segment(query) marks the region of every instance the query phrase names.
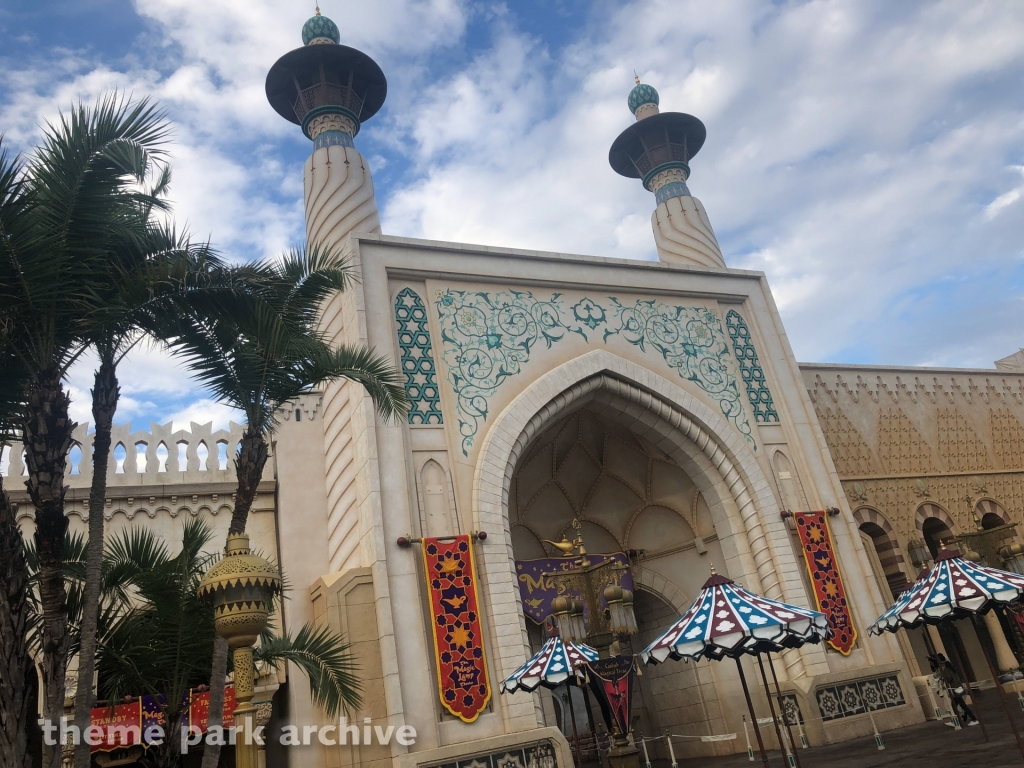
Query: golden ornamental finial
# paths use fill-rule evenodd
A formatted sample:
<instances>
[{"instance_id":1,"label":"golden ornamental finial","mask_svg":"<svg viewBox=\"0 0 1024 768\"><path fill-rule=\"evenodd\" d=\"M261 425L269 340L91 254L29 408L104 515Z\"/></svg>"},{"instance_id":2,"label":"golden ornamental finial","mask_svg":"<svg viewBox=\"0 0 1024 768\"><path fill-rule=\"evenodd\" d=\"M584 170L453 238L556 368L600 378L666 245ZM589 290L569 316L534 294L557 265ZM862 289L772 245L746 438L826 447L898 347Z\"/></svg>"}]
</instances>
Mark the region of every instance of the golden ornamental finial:
<instances>
[{"instance_id":1,"label":"golden ornamental finial","mask_svg":"<svg viewBox=\"0 0 1024 768\"><path fill-rule=\"evenodd\" d=\"M636 85L640 85L642 83L641 82L636 72L636 70L634 70L634 76Z\"/></svg>"},{"instance_id":2,"label":"golden ornamental finial","mask_svg":"<svg viewBox=\"0 0 1024 768\"><path fill-rule=\"evenodd\" d=\"M710 569L711 571L711 575L717 575L717 572L713 564L712 564Z\"/></svg>"},{"instance_id":3,"label":"golden ornamental finial","mask_svg":"<svg viewBox=\"0 0 1024 768\"><path fill-rule=\"evenodd\" d=\"M315 7L315 15L320 17L321 13L318 3L317 3Z\"/></svg>"}]
</instances>

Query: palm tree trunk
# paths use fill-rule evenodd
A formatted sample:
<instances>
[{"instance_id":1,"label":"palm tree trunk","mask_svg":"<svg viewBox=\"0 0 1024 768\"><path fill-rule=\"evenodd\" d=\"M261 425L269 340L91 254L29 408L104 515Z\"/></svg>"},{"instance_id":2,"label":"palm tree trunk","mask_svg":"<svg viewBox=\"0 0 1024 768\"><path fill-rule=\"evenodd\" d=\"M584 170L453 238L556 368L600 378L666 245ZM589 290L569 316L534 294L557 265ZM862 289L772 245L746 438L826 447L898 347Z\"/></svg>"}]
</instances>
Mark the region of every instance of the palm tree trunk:
<instances>
[{"instance_id":1,"label":"palm tree trunk","mask_svg":"<svg viewBox=\"0 0 1024 768\"><path fill-rule=\"evenodd\" d=\"M247 426L240 443L240 448L236 463L237 491L229 533L242 533L246 530L247 519L268 459L269 446L262 432Z\"/></svg>"},{"instance_id":2,"label":"palm tree trunk","mask_svg":"<svg viewBox=\"0 0 1024 768\"><path fill-rule=\"evenodd\" d=\"M31 713L29 707L29 688L34 669L27 642L28 596L28 573L22 536L16 522L15 511L5 490L0 476L0 765L16 768L30 768L31 760L28 754L27 736Z\"/></svg>"},{"instance_id":3,"label":"palm tree trunk","mask_svg":"<svg viewBox=\"0 0 1024 768\"><path fill-rule=\"evenodd\" d=\"M223 718L226 670L229 649L227 640L219 635L215 638L210 685L210 696L208 712L208 726L222 726ZM217 768L221 749L219 744L205 745L201 768Z\"/></svg>"},{"instance_id":4,"label":"palm tree trunk","mask_svg":"<svg viewBox=\"0 0 1024 768\"><path fill-rule=\"evenodd\" d=\"M101 572L104 543L104 511L107 469L110 453L112 423L119 397L119 390L115 362L104 358L95 374L92 395L92 412L95 425L93 463L93 475L89 499L88 544L79 658L79 680L75 703L74 723L83 734L90 724L90 716L94 698L92 684L94 674L97 639L97 624L101 583ZM90 746L84 739L75 747L74 768L91 768Z\"/></svg>"},{"instance_id":5,"label":"palm tree trunk","mask_svg":"<svg viewBox=\"0 0 1024 768\"><path fill-rule=\"evenodd\" d=\"M237 488L229 533L242 533L246 530L247 519L269 455L269 447L262 432L247 426L242 438L236 464ZM226 640L218 636L215 643L210 683L210 701L208 726L222 726L224 689L228 648ZM220 753L220 745L206 745L201 768L216 768Z\"/></svg>"},{"instance_id":6,"label":"palm tree trunk","mask_svg":"<svg viewBox=\"0 0 1024 768\"><path fill-rule=\"evenodd\" d=\"M66 594L62 565L64 539L68 524L64 511L64 480L68 453L71 448L75 426L68 414L70 399L63 387L60 373L55 365L43 370L29 388L22 426L28 472L27 489L36 511L36 529L35 536L39 565L39 586L43 620L42 634L44 718L57 725L64 711L65 687L65 670L70 639L68 632ZM61 746L44 744L42 768L60 768Z\"/></svg>"}]
</instances>

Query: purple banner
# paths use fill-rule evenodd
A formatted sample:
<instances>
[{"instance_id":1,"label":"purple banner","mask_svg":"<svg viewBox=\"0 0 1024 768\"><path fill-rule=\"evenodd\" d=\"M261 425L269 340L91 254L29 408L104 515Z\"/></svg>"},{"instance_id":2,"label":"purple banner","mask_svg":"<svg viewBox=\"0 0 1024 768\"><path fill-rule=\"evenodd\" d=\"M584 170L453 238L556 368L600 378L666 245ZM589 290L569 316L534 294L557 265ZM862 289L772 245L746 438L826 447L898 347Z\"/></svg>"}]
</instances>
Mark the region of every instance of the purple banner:
<instances>
[{"instance_id":1,"label":"purple banner","mask_svg":"<svg viewBox=\"0 0 1024 768\"><path fill-rule=\"evenodd\" d=\"M545 573L572 570L578 567L579 557L560 557L532 560L516 561L516 570L524 614L537 624L542 624L551 613L551 601L560 595L552 578L543 576ZM613 554L587 554L592 566L602 565L614 560L628 567L622 574L619 586L634 592L634 587L631 573L628 569L629 561L625 553ZM599 586L599 592L603 592L604 587L612 583L615 576L611 575L607 582ZM582 600L583 595L570 590L568 594ZM607 607L602 595L600 600L602 607Z\"/></svg>"}]
</instances>

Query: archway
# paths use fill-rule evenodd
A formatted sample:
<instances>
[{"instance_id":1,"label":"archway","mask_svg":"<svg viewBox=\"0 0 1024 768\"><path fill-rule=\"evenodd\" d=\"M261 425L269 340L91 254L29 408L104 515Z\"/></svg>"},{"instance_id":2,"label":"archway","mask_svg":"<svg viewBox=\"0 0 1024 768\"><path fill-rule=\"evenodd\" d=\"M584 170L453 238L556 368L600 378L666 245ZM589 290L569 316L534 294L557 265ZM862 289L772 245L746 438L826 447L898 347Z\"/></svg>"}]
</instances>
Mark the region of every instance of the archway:
<instances>
[{"instance_id":1,"label":"archway","mask_svg":"<svg viewBox=\"0 0 1024 768\"><path fill-rule=\"evenodd\" d=\"M747 587L777 599L807 604L808 598L802 588L801 573L769 482L755 457L755 447L747 444L715 409L672 382L601 349L575 359L549 372L521 392L493 421L480 446L474 477L474 528L505 533L506 548L482 547L480 556L487 574L487 600L495 616L495 668L505 674L514 670L529 652L527 627L519 603L515 566L516 548L550 536L533 531L536 522L520 523L510 517L510 504L537 503L536 494L545 494L551 505L544 524L552 530L571 522L570 513L598 480L583 480L600 474L578 455L581 476L568 472L572 481L539 475L525 494L516 473L538 457L541 443L553 446L538 463L552 472L570 457L576 443L590 439L578 424L562 438L556 438L570 416L586 408L629 441L642 445L649 458L659 451L663 460L672 463L687 476L706 506L717 537L725 570ZM822 669L826 663L821 647L813 646L784 654L784 667L790 678L804 676L807 661ZM650 508L661 506L623 483L639 501L629 511L642 532L645 514L654 519L674 511ZM508 714L513 728L537 727L533 710L511 701ZM621 545L625 529L620 518L599 520L595 512L593 530L603 529ZM677 525L677 549L697 556L698 536ZM660 595L678 587L660 573L651 575L645 563L642 569ZM506 618L514 613L521 618L518 631Z\"/></svg>"},{"instance_id":2,"label":"archway","mask_svg":"<svg viewBox=\"0 0 1024 768\"><path fill-rule=\"evenodd\" d=\"M884 585L888 591L882 590L884 596L891 594L894 598L904 590L907 580L907 576L904 570L905 561L891 525L881 513L869 507L862 507L854 511L854 517L859 525L859 530L869 538L878 561L878 565L884 575Z\"/></svg>"},{"instance_id":3,"label":"archway","mask_svg":"<svg viewBox=\"0 0 1024 768\"><path fill-rule=\"evenodd\" d=\"M945 548L944 543L953 539L953 533L949 526L941 519L932 517L925 520L922 527L922 531L926 545L930 552L933 560L939 552Z\"/></svg>"}]
</instances>

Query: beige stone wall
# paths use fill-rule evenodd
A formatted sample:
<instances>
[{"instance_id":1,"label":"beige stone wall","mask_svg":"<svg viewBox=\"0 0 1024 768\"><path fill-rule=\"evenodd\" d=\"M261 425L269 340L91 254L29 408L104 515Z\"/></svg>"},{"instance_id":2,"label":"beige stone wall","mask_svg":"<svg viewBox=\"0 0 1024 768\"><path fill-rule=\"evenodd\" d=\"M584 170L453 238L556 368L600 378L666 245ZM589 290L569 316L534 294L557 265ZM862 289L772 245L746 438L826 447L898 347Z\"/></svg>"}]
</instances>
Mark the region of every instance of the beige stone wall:
<instances>
[{"instance_id":1,"label":"beige stone wall","mask_svg":"<svg viewBox=\"0 0 1024 768\"><path fill-rule=\"evenodd\" d=\"M906 552L910 541L922 538L922 527L929 517L943 521L955 535L976 529L975 518L994 513L1008 522L1024 522L1024 374L993 370L955 370L868 367L804 364L801 371L849 504L861 524L872 522L889 532L896 545L883 565L902 569L910 579L915 576Z\"/></svg>"},{"instance_id":2,"label":"beige stone wall","mask_svg":"<svg viewBox=\"0 0 1024 768\"><path fill-rule=\"evenodd\" d=\"M387 720L383 672L372 575L369 568L348 569L344 574L331 574L317 581L309 592L317 622L326 624L346 638L357 667L357 674L361 684L361 706L350 714L348 721L362 727L363 719L368 717L378 726ZM324 747L327 768L383 768L391 765L391 747L377 744L355 746L350 744L346 746Z\"/></svg>"}]
</instances>

